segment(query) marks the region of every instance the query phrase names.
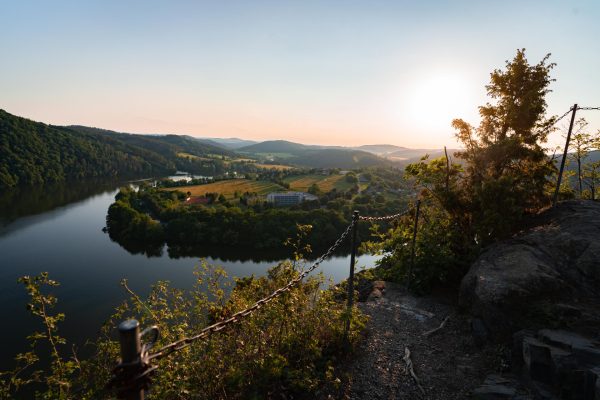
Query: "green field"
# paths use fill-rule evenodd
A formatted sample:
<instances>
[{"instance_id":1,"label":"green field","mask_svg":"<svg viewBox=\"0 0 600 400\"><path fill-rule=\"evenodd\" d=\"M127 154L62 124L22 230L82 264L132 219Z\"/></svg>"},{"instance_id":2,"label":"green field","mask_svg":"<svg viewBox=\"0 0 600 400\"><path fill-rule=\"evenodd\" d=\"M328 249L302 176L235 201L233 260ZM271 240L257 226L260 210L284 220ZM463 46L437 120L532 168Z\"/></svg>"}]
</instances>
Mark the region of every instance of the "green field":
<instances>
[{"instance_id":1,"label":"green field","mask_svg":"<svg viewBox=\"0 0 600 400\"><path fill-rule=\"evenodd\" d=\"M178 152L177 155L177 157L184 158L200 160L211 160L211 158L204 157L200 157L189 153L182 152Z\"/></svg>"},{"instance_id":2,"label":"green field","mask_svg":"<svg viewBox=\"0 0 600 400\"><path fill-rule=\"evenodd\" d=\"M272 182L266 181L257 181L245 179L231 179L207 184L186 186L164 189L167 190L177 190L185 193L190 192L193 197L203 196L207 193L217 193L222 194L228 199L234 198L234 193L237 191L241 193L248 192L252 193L255 192L262 196L272 192L285 190L282 187Z\"/></svg>"},{"instance_id":3,"label":"green field","mask_svg":"<svg viewBox=\"0 0 600 400\"><path fill-rule=\"evenodd\" d=\"M349 189L352 187L352 183L347 182L344 175L321 175L315 174L313 175L308 175L292 176L285 178L285 182L290 184L290 189L296 191L307 191L310 186L316 183L319 188L322 192L328 192L335 188L339 191L344 191Z\"/></svg>"}]
</instances>

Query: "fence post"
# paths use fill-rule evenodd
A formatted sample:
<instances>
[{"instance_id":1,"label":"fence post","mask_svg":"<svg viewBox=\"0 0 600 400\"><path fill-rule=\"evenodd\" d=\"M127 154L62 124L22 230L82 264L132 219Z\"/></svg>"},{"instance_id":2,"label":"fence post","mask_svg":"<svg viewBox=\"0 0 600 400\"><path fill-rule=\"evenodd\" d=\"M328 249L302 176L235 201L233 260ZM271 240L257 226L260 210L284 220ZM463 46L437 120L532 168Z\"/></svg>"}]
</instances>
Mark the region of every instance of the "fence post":
<instances>
[{"instance_id":1,"label":"fence post","mask_svg":"<svg viewBox=\"0 0 600 400\"><path fill-rule=\"evenodd\" d=\"M411 281L412 281L413 269L415 262L415 252L417 232L418 226L418 222L420 210L420 204L421 202L419 198L416 203L415 218L414 223L412 243L411 250L411 262L409 267L407 285L407 289L410 289Z\"/></svg>"},{"instance_id":2,"label":"fence post","mask_svg":"<svg viewBox=\"0 0 600 400\"><path fill-rule=\"evenodd\" d=\"M349 273L348 286L347 303L348 317L346 321L345 332L345 338L347 342L348 342L353 303L354 291L354 272L356 253L357 232L359 219L359 211L355 210L353 214L353 220L351 248L350 271Z\"/></svg>"},{"instance_id":3,"label":"fence post","mask_svg":"<svg viewBox=\"0 0 600 400\"><path fill-rule=\"evenodd\" d=\"M574 104L570 123L563 155L560 168L556 187L553 199L553 207L556 206L558 200L558 196L560 188L562 177L563 172L568 152L569 145L573 126L578 105Z\"/></svg>"},{"instance_id":4,"label":"fence post","mask_svg":"<svg viewBox=\"0 0 600 400\"><path fill-rule=\"evenodd\" d=\"M133 364L141 361L141 341L139 323L135 318L121 322L118 327L120 342L120 349L122 361L123 364ZM130 400L144 400L144 388L135 388L131 389L127 388L125 394L125 399Z\"/></svg>"}]
</instances>

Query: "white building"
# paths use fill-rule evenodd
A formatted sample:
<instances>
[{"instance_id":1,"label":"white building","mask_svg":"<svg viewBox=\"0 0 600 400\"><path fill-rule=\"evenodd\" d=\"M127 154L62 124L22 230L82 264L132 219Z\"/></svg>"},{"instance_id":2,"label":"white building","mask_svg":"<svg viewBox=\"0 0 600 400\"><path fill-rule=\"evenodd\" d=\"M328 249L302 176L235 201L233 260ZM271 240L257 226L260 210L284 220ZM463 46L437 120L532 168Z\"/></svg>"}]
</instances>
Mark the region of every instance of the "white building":
<instances>
[{"instance_id":1,"label":"white building","mask_svg":"<svg viewBox=\"0 0 600 400\"><path fill-rule=\"evenodd\" d=\"M302 192L281 192L279 193L275 192L267 194L267 202L272 203L277 206L288 206L295 205L299 204L304 201L313 201L318 199L318 197L308 193Z\"/></svg>"}]
</instances>

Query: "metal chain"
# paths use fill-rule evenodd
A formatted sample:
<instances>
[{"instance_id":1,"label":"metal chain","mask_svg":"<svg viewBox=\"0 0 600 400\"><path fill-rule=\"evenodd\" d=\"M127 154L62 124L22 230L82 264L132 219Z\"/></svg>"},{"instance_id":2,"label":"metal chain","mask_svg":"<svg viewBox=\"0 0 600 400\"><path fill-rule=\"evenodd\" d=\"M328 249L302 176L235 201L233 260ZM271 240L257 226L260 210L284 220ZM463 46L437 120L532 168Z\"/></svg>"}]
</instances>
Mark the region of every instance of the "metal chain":
<instances>
[{"instance_id":1,"label":"metal chain","mask_svg":"<svg viewBox=\"0 0 600 400\"><path fill-rule=\"evenodd\" d=\"M561 120L565 117L572 112L573 108L572 106L571 108L557 119L554 121L553 125L555 125ZM581 109L579 106L577 109Z\"/></svg>"},{"instance_id":2,"label":"metal chain","mask_svg":"<svg viewBox=\"0 0 600 400\"><path fill-rule=\"evenodd\" d=\"M211 334L219 331L225 328L229 325L238 322L244 317L248 316L285 292L289 291L307 276L311 272L314 270L339 247L351 231L356 221L353 221L331 247L322 255L309 267L292 280L286 285L276 290L268 296L257 301L251 306L243 310L237 312L230 317L226 319L213 324L203 329L195 335L183 338L163 347L148 355L148 361L157 358L161 358L187 347L196 341L205 338Z\"/></svg>"},{"instance_id":3,"label":"metal chain","mask_svg":"<svg viewBox=\"0 0 600 400\"><path fill-rule=\"evenodd\" d=\"M554 121L553 125L555 125L561 120L568 115L573 111L573 107L570 108L570 109ZM600 107L581 107L577 106L577 110L600 110Z\"/></svg>"},{"instance_id":4,"label":"metal chain","mask_svg":"<svg viewBox=\"0 0 600 400\"><path fill-rule=\"evenodd\" d=\"M400 213L384 216L379 217L373 216L360 216L359 218L360 220L371 221L383 221L392 220L398 218L407 214L411 211L408 209Z\"/></svg>"}]
</instances>

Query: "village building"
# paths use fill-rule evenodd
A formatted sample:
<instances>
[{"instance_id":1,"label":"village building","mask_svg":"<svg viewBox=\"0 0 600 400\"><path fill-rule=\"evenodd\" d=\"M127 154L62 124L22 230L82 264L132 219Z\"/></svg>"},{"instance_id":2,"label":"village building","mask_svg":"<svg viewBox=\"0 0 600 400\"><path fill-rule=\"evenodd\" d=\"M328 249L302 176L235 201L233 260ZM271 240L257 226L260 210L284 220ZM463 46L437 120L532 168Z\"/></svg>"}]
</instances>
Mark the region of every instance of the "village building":
<instances>
[{"instance_id":1,"label":"village building","mask_svg":"<svg viewBox=\"0 0 600 400\"><path fill-rule=\"evenodd\" d=\"M290 206L299 204L305 201L313 201L318 199L318 197L308 193L302 192L275 192L267 194L267 202L272 203L277 206Z\"/></svg>"}]
</instances>

